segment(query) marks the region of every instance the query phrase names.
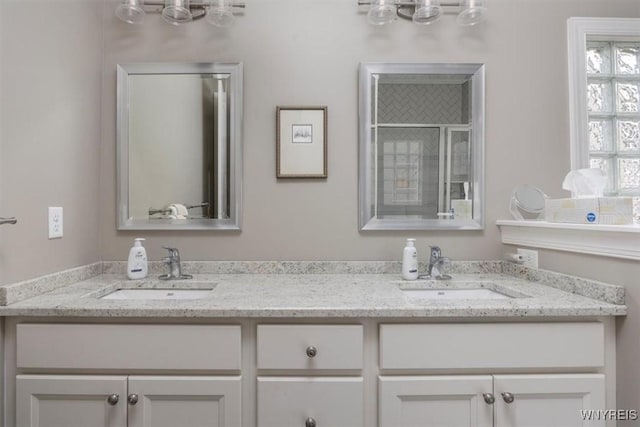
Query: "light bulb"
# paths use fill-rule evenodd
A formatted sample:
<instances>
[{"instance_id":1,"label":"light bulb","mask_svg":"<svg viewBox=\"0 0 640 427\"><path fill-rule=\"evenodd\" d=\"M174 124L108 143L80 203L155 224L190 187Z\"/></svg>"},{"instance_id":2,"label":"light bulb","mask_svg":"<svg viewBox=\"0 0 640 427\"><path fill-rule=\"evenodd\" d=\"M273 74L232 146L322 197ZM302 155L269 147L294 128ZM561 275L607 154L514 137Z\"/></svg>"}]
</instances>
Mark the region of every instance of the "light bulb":
<instances>
[{"instance_id":1,"label":"light bulb","mask_svg":"<svg viewBox=\"0 0 640 427\"><path fill-rule=\"evenodd\" d=\"M144 0L122 0L120 4L117 7L115 13L118 18L123 21L132 24L136 24L142 22L144 17L145 13L142 7L144 3Z\"/></svg>"},{"instance_id":2,"label":"light bulb","mask_svg":"<svg viewBox=\"0 0 640 427\"><path fill-rule=\"evenodd\" d=\"M220 27L227 27L231 26L235 22L235 18L232 12L232 0L213 0L207 10L205 18L210 24Z\"/></svg>"},{"instance_id":3,"label":"light bulb","mask_svg":"<svg viewBox=\"0 0 640 427\"><path fill-rule=\"evenodd\" d=\"M392 22L397 19L397 9L393 1L394 0L377 0L371 4L370 9L368 13L368 19L371 24L376 25L384 25Z\"/></svg>"},{"instance_id":4,"label":"light bulb","mask_svg":"<svg viewBox=\"0 0 640 427\"><path fill-rule=\"evenodd\" d=\"M439 0L415 0L415 11L412 17L414 23L423 25L430 24L438 20L442 15L442 10Z\"/></svg>"},{"instance_id":5,"label":"light bulb","mask_svg":"<svg viewBox=\"0 0 640 427\"><path fill-rule=\"evenodd\" d=\"M457 24L464 26L471 26L481 22L486 19L487 9L484 5L484 0L461 0L461 10L457 18Z\"/></svg>"},{"instance_id":6,"label":"light bulb","mask_svg":"<svg viewBox=\"0 0 640 427\"><path fill-rule=\"evenodd\" d=\"M178 25L189 22L193 20L192 14L190 10L190 4L189 0L165 0L165 6L162 12L162 16L165 21L173 25Z\"/></svg>"}]
</instances>

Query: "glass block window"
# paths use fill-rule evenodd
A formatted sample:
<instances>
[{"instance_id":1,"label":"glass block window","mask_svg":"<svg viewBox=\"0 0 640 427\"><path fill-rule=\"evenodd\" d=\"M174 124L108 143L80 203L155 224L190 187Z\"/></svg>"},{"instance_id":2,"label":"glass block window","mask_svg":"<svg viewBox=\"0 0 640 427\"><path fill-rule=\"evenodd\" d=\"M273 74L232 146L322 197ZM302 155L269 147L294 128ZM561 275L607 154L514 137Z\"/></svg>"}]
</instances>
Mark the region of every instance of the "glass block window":
<instances>
[{"instance_id":1,"label":"glass block window","mask_svg":"<svg viewBox=\"0 0 640 427\"><path fill-rule=\"evenodd\" d=\"M587 83L587 104L589 123L588 133L589 137L589 156L590 166L603 169L610 179L605 192L612 195L634 196L634 215L636 222L640 221L640 42L589 41L587 45L586 59Z\"/></svg>"},{"instance_id":2,"label":"glass block window","mask_svg":"<svg viewBox=\"0 0 640 427\"><path fill-rule=\"evenodd\" d=\"M423 144L422 141L385 141L383 144L384 154L383 160L384 176L383 174L384 202L385 205L418 205L422 204L422 161L423 156L422 149Z\"/></svg>"}]
</instances>

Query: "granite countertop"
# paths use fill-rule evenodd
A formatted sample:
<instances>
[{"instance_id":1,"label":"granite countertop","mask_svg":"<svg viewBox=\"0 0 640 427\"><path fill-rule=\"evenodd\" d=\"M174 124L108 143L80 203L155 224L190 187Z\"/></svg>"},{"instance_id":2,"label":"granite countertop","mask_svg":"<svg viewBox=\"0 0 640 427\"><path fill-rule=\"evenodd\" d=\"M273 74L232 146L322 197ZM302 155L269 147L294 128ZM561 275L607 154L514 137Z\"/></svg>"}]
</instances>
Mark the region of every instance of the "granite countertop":
<instances>
[{"instance_id":1,"label":"granite countertop","mask_svg":"<svg viewBox=\"0 0 640 427\"><path fill-rule=\"evenodd\" d=\"M453 279L449 281L402 281L398 274L321 273L283 274L262 273L238 274L233 271L215 274L202 273L207 268L192 268L192 272L201 272L189 280L163 282L155 279L131 281L114 266L102 268L103 273L0 307L0 316L113 317L131 317L218 318L222 317L251 318L395 318L546 317L617 316L626 314L623 287L611 285L534 269L523 269L498 262L498 268L484 268L474 272L459 265L452 274ZM111 300L98 298L121 288L215 288L205 298L188 300ZM450 288L486 288L501 292L512 298L488 299L430 300L406 295L401 288Z\"/></svg>"}]
</instances>

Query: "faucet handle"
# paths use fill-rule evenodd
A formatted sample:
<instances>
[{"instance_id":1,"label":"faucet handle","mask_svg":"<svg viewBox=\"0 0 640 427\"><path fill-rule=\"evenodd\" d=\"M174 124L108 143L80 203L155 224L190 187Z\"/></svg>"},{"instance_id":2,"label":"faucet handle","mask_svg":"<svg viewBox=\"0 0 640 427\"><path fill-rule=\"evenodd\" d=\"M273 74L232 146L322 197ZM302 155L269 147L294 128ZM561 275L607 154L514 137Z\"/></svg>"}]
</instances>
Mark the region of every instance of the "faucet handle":
<instances>
[{"instance_id":1,"label":"faucet handle","mask_svg":"<svg viewBox=\"0 0 640 427\"><path fill-rule=\"evenodd\" d=\"M434 260L441 257L441 248L438 246L430 246L431 254L431 258Z\"/></svg>"},{"instance_id":2,"label":"faucet handle","mask_svg":"<svg viewBox=\"0 0 640 427\"><path fill-rule=\"evenodd\" d=\"M166 246L161 246L165 249L169 251L169 258L174 258L179 256L179 252L177 248L174 248Z\"/></svg>"}]
</instances>

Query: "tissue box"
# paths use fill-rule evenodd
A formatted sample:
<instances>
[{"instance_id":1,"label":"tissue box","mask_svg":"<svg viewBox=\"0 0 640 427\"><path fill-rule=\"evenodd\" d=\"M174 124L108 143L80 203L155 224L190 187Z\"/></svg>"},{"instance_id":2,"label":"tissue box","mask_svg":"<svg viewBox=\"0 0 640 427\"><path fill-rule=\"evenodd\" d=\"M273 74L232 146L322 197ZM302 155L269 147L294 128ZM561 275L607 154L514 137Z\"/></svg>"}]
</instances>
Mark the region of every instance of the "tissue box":
<instances>
[{"instance_id":1,"label":"tissue box","mask_svg":"<svg viewBox=\"0 0 640 427\"><path fill-rule=\"evenodd\" d=\"M588 224L627 225L633 223L633 206L631 197L595 197L587 198L547 199L545 203L545 220L549 222Z\"/></svg>"},{"instance_id":2,"label":"tissue box","mask_svg":"<svg viewBox=\"0 0 640 427\"><path fill-rule=\"evenodd\" d=\"M453 210L455 215L455 219L472 219L472 200L451 200L451 207Z\"/></svg>"}]
</instances>

